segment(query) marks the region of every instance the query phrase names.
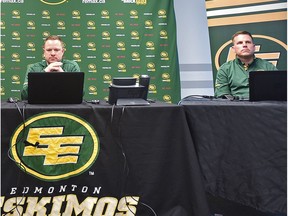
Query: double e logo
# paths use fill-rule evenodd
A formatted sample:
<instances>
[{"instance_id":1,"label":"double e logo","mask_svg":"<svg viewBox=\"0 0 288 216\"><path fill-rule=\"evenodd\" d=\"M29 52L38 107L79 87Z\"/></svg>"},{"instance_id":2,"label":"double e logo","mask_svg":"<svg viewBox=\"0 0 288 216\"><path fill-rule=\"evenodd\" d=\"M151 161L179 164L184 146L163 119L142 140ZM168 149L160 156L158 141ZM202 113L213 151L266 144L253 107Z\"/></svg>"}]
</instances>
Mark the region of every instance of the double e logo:
<instances>
[{"instance_id":1,"label":"double e logo","mask_svg":"<svg viewBox=\"0 0 288 216\"><path fill-rule=\"evenodd\" d=\"M78 175L87 170L95 161L99 153L99 143L97 135L94 129L84 120L76 116L67 113L53 112L39 114L29 119L17 128L11 139L11 153L13 158L19 167L25 172L40 179L47 181L56 181Z\"/></svg>"}]
</instances>

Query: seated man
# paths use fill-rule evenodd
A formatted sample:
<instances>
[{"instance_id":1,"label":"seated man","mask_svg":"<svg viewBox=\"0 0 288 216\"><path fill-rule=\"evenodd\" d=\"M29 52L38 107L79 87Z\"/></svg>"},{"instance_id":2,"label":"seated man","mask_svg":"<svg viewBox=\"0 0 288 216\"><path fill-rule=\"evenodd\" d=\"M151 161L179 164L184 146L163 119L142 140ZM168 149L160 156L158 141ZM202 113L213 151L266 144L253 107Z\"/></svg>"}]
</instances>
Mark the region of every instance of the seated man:
<instances>
[{"instance_id":1,"label":"seated man","mask_svg":"<svg viewBox=\"0 0 288 216\"><path fill-rule=\"evenodd\" d=\"M26 75L23 86L23 91L22 89L21 96L22 100L27 100L28 98L28 73L33 72L80 72L80 68L78 64L75 62L70 60L62 59L63 56L65 51L63 45L62 39L60 37L56 36L48 36L50 37L46 38L43 46L44 58L46 59L40 62L29 65L27 69Z\"/></svg>"},{"instance_id":2,"label":"seated man","mask_svg":"<svg viewBox=\"0 0 288 216\"><path fill-rule=\"evenodd\" d=\"M225 63L220 67L217 73L215 85L215 97L222 97L225 95L230 95L234 97L238 97L242 99L249 99L249 71L277 70L277 68L271 63L263 59L256 58L254 54L255 50L255 46L252 35L246 31L240 31L235 33L232 37L232 41L233 45L232 48L236 54L236 58L235 59Z\"/></svg>"}]
</instances>

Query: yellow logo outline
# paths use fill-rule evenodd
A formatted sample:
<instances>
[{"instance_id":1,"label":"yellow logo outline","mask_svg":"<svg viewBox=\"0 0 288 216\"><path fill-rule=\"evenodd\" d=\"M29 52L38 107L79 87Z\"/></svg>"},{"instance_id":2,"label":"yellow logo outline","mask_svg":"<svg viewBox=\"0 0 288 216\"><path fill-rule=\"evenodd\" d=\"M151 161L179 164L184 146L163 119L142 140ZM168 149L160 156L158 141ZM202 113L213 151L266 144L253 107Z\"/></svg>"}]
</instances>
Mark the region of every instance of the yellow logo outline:
<instances>
[{"instance_id":1,"label":"yellow logo outline","mask_svg":"<svg viewBox=\"0 0 288 216\"><path fill-rule=\"evenodd\" d=\"M45 0L40 0L42 3L50 5L58 5L66 2L68 0L60 0L60 2L52 3L48 2Z\"/></svg>"},{"instance_id":2,"label":"yellow logo outline","mask_svg":"<svg viewBox=\"0 0 288 216\"><path fill-rule=\"evenodd\" d=\"M49 114L44 114L34 117L26 122L25 123L25 127L26 127L36 121L42 119L52 117L61 117L70 119L75 121L79 123L84 127L87 129L91 136L94 144L93 150L91 156L87 162L84 165L77 169L73 171L58 175L54 176L49 176L41 174L27 166L21 162L21 158L19 158L16 148L17 142L17 138L21 132L24 128L23 124L16 130L11 140L11 152L13 156L16 163L21 164L21 168L26 172L41 179L52 181L63 179L72 176L74 176L81 173L90 167L94 162L98 155L100 149L99 144L99 142L96 134L93 128L87 123L81 119L75 116L69 114L61 113L47 113Z\"/></svg>"}]
</instances>

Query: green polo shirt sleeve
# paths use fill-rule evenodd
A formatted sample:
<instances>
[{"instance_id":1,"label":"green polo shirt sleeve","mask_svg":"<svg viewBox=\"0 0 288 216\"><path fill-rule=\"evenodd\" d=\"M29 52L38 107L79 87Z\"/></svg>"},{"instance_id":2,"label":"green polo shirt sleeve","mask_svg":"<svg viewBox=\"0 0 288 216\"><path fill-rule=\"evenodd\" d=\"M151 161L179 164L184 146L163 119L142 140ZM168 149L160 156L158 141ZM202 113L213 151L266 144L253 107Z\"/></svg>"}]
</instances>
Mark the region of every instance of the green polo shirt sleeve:
<instances>
[{"instance_id":1,"label":"green polo shirt sleeve","mask_svg":"<svg viewBox=\"0 0 288 216\"><path fill-rule=\"evenodd\" d=\"M77 62L69 60L64 60L62 61L63 65L62 67L65 72L80 72L80 68Z\"/></svg>"},{"instance_id":2,"label":"green polo shirt sleeve","mask_svg":"<svg viewBox=\"0 0 288 216\"><path fill-rule=\"evenodd\" d=\"M225 67L222 66L218 71L216 76L215 87L215 97L220 97L227 94L230 95L231 95L230 87L229 85L228 74L226 72Z\"/></svg>"}]
</instances>

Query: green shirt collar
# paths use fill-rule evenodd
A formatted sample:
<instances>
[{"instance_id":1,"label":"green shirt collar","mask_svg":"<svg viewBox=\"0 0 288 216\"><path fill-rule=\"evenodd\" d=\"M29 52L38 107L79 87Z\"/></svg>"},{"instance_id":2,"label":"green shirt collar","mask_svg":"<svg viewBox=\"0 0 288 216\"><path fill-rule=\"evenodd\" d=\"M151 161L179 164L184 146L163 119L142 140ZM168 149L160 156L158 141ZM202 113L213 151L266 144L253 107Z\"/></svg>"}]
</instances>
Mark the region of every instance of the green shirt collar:
<instances>
[{"instance_id":1,"label":"green shirt collar","mask_svg":"<svg viewBox=\"0 0 288 216\"><path fill-rule=\"evenodd\" d=\"M244 63L237 57L236 56L237 63L243 67L245 68L245 63ZM249 64L248 65L247 70L256 60L255 54L254 57L253 61Z\"/></svg>"}]
</instances>

